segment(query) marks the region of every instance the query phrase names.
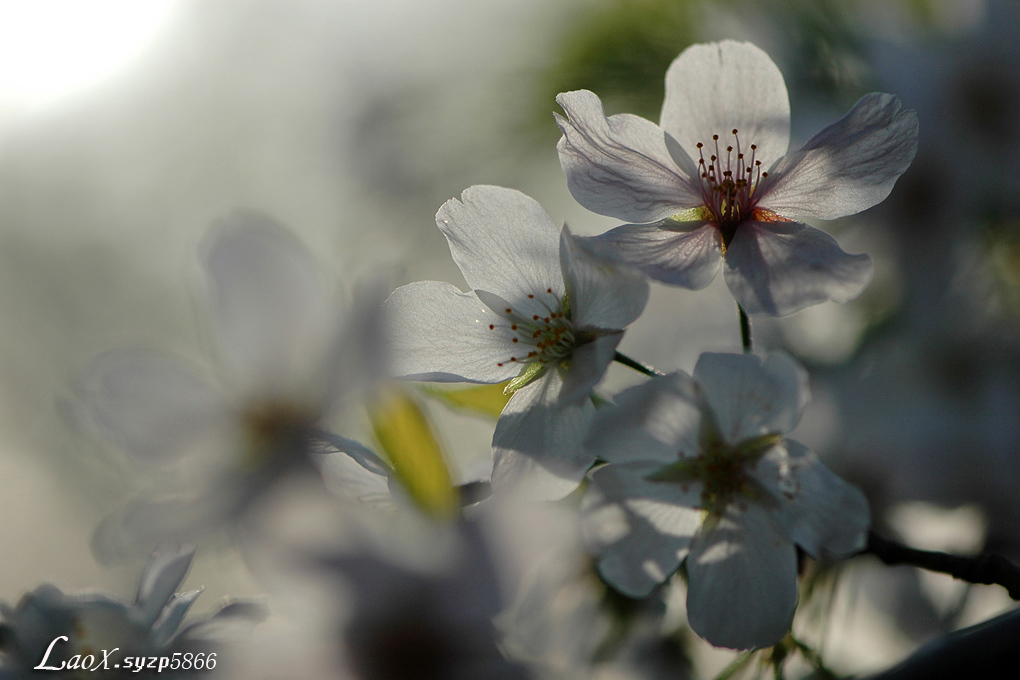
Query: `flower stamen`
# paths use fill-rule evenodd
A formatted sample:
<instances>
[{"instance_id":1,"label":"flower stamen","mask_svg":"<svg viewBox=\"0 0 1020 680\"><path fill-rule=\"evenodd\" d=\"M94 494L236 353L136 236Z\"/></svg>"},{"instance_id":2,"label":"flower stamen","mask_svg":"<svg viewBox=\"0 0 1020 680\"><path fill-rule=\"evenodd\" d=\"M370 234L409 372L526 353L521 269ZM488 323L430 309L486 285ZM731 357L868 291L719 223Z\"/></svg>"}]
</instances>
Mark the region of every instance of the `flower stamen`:
<instances>
[{"instance_id":1,"label":"flower stamen","mask_svg":"<svg viewBox=\"0 0 1020 680\"><path fill-rule=\"evenodd\" d=\"M722 235L723 253L735 235L737 226L743 221L751 219L768 173L761 170L761 161L755 158L757 147L754 143L750 145L750 159L746 158L741 146L737 129L731 129L735 144L726 146L724 150L720 148L718 133L712 136L715 152L706 160L704 153L705 144L698 142L696 147L699 151L699 173L702 183L702 194L704 206L708 214L708 220L717 224Z\"/></svg>"},{"instance_id":2,"label":"flower stamen","mask_svg":"<svg viewBox=\"0 0 1020 680\"><path fill-rule=\"evenodd\" d=\"M550 301L547 296L556 296L550 287L544 293L527 295L529 300L534 300L547 311L547 315L532 314L530 318L512 308L506 308L505 312L511 321L509 325L490 323L488 328L494 331L499 327L504 333L508 327L511 332L510 343L519 345L523 344L529 348L528 353L520 355L516 354L496 364L501 368L507 363L539 363L543 365L558 363L570 356L576 343L576 335L564 300L556 299Z\"/></svg>"}]
</instances>

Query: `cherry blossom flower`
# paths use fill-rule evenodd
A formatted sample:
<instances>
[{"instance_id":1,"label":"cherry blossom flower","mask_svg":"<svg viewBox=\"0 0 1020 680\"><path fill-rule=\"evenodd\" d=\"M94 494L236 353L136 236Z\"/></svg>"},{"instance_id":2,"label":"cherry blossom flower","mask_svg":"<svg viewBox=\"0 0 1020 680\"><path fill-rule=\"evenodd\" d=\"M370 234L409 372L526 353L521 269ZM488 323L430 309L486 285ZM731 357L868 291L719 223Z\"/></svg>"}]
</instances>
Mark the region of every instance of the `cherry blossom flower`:
<instances>
[{"instance_id":1,"label":"cherry blossom flower","mask_svg":"<svg viewBox=\"0 0 1020 680\"><path fill-rule=\"evenodd\" d=\"M84 676L86 669L100 670L115 677L131 677L134 671L126 664L123 671L116 671L125 656L150 655L170 656L174 653L215 653L223 642L236 641L269 614L265 603L252 600L225 603L215 613L181 627L184 617L203 590L176 592L186 577L194 555L192 547L172 548L164 546L152 555L143 572L135 601L129 604L97 592L65 593L47 583L24 596L14 609L0 602L3 621L0 625L0 678L10 679L39 677L33 669L77 668ZM165 669L171 678L178 675ZM66 676L74 675L75 671L67 671Z\"/></svg>"},{"instance_id":2,"label":"cherry blossom flower","mask_svg":"<svg viewBox=\"0 0 1020 680\"><path fill-rule=\"evenodd\" d=\"M395 375L412 380L493 383L510 381L506 390L513 393L496 426L492 442L494 457L492 484L497 493L510 488L537 498L559 498L574 490L594 460L581 443L594 412L589 395L612 359L625 327L639 316L647 300L648 285L639 275L603 259L565 227L560 231L536 201L518 191L492 186L475 186L464 191L461 200L450 199L435 217L472 292L464 293L450 283L427 281L399 287L386 303Z\"/></svg>"},{"instance_id":3,"label":"cherry blossom flower","mask_svg":"<svg viewBox=\"0 0 1020 680\"><path fill-rule=\"evenodd\" d=\"M642 598L686 561L688 618L692 629L714 645L736 648L766 647L779 641L790 627L797 601L797 545L817 559L838 559L863 550L870 514L862 493L830 472L804 445L782 437L796 426L808 397L805 371L784 354L774 354L763 360L753 355L702 354L692 379L680 371L623 391L616 400L618 407L601 412L589 441L599 456L609 463L591 473L591 485L582 505L585 539L598 554L598 569L605 580L627 595Z\"/></svg>"},{"instance_id":4,"label":"cherry blossom flower","mask_svg":"<svg viewBox=\"0 0 1020 680\"><path fill-rule=\"evenodd\" d=\"M785 315L826 300L847 301L860 293L873 276L870 257L844 253L832 237L798 220L831 219L860 212L882 201L913 159L917 145L917 119L913 111L902 111L898 98L876 92L862 97L848 114L813 137L799 150L787 154L790 131L789 101L783 77L766 53L750 43L726 42L694 45L683 52L668 69L661 127L629 113L607 117L596 94L584 90L562 93L556 98L568 117L556 116L563 135L557 148L570 190L577 201L594 212L636 223L615 228L598 238L613 245L618 256L660 282L692 289L707 287L722 264L726 282L739 304L750 314Z\"/></svg>"},{"instance_id":5,"label":"cherry blossom flower","mask_svg":"<svg viewBox=\"0 0 1020 680\"><path fill-rule=\"evenodd\" d=\"M200 532L237 516L288 472L314 467L312 454L341 450L349 461L385 492L388 467L375 453L356 441L327 432L321 423L383 372L378 344L378 300L343 315L315 259L299 241L268 217L252 213L240 213L215 227L203 251L203 266L221 369L218 376L173 356L141 351L112 351L98 357L80 381L80 418L88 428L142 460L164 468L179 469L175 488L159 488L130 503L124 514L102 525L99 537L112 538L111 530L146 535L146 541L164 539L195 540Z\"/></svg>"}]
</instances>

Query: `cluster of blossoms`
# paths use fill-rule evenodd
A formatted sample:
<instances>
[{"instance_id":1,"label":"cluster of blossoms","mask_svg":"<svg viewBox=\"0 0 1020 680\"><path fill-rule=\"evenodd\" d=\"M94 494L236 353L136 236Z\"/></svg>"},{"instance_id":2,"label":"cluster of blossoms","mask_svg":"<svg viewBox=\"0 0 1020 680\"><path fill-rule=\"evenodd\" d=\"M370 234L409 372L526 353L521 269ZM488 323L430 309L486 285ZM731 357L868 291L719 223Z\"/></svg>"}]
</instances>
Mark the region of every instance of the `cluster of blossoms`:
<instances>
[{"instance_id":1,"label":"cluster of blossoms","mask_svg":"<svg viewBox=\"0 0 1020 680\"><path fill-rule=\"evenodd\" d=\"M728 42L689 47L667 71L661 126L628 114L605 117L599 97L588 91L561 93L559 156L573 197L593 212L633 222L595 238L579 238L558 229L532 199L506 188L475 186L441 209L436 219L472 291L466 294L447 284L427 281L398 288L386 305L396 372L404 379L506 383L509 400L493 434L493 491L556 499L572 491L587 471L591 482L582 504L585 534L605 581L626 594L642 598L686 563L689 620L693 629L713 644L740 649L776 644L790 627L797 600L797 545L820 560L848 557L864 548L870 513L863 495L828 471L805 446L782 437L796 425L807 397L806 374L787 356L703 354L692 378L680 372L657 378L617 395L618 406L594 411L591 393L614 358L623 328L639 317L648 289L634 274L694 290L708 286L722 263L727 283L744 314L785 315L826 300L847 301L863 291L873 274L870 257L844 253L832 237L796 220L848 216L884 200L917 151L917 119L889 94L868 94L844 117L789 154L790 107L782 75L767 55L752 44Z\"/></svg>"},{"instance_id":2,"label":"cluster of blossoms","mask_svg":"<svg viewBox=\"0 0 1020 680\"><path fill-rule=\"evenodd\" d=\"M96 545L146 549L162 541L198 541L213 529L238 526L283 480L330 466L344 491L365 501L383 499L395 515L409 510L390 463L357 441L330 432L330 418L388 374L405 380L501 384L509 398L495 426L491 446L493 499L560 500L584 485L579 528L604 583L627 596L643 599L685 565L690 628L715 645L743 649L775 645L789 630L797 603L798 548L818 560L842 559L863 549L870 519L864 495L829 471L806 447L784 436L796 427L808 398L807 373L786 354L703 354L692 374L657 375L596 409L595 390L614 359L625 330L645 310L650 279L692 289L706 287L720 266L743 315L784 315L825 300L846 301L860 293L872 277L869 257L844 253L830 235L796 220L847 216L884 200L916 152L917 118L889 94L865 95L846 116L789 154L789 103L782 75L764 52L750 44L724 42L688 48L668 69L661 127L632 115L605 116L597 95L584 91L561 94L559 157L572 195L591 211L632 222L596 237L579 237L556 225L536 201L513 189L475 185L444 205L435 218L471 291L433 280L398 287L383 304L369 299L342 315L313 256L290 234L263 216L244 212L215 227L202 255L220 366L215 378L173 356L114 351L99 358L81 381L81 423L161 470L161 483L103 524ZM454 525L448 559L434 569L400 562L378 550L303 555L297 562L350 594L344 617L327 616L322 648L343 647L342 678L532 678L527 664L505 658L508 646L527 656L542 646L526 634L501 647L498 615L505 611L498 556L474 517ZM133 606L41 588L13 610L6 607L0 677L22 672L60 624L83 621L92 609L112 609L144 651L190 644L203 623L175 632L197 592L174 595L192 558L188 551L154 559ZM234 606L210 618L257 618L260 608ZM520 602L505 622L531 616Z\"/></svg>"}]
</instances>

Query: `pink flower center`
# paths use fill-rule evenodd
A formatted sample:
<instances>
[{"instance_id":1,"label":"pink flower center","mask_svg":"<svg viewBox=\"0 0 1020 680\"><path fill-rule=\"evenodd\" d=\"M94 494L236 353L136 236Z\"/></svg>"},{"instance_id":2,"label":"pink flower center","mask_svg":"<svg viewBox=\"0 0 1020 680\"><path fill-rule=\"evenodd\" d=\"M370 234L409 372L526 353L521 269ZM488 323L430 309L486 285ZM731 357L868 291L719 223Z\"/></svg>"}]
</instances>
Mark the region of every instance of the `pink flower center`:
<instances>
[{"instance_id":1,"label":"pink flower center","mask_svg":"<svg viewBox=\"0 0 1020 680\"><path fill-rule=\"evenodd\" d=\"M741 147L737 128L731 131L735 143L721 149L718 134L712 136L714 151L706 161L704 144L700 142L696 144L700 157L698 163L702 187L703 205L707 212L706 219L717 224L722 235L724 253L733 238L740 223L753 217L756 205L768 173L761 170L761 161L755 158L756 145L750 145L750 158L746 157Z\"/></svg>"}]
</instances>

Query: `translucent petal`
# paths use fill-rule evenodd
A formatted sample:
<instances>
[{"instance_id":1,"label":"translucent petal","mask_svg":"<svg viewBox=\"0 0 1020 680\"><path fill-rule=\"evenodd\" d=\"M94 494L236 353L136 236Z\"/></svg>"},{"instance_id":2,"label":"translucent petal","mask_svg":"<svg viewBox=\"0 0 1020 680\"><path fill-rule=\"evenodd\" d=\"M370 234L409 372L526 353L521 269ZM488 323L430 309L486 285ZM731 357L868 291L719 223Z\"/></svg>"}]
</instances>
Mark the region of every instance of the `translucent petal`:
<instances>
[{"instance_id":1,"label":"translucent petal","mask_svg":"<svg viewBox=\"0 0 1020 680\"><path fill-rule=\"evenodd\" d=\"M143 625L151 627L184 580L190 568L194 555L194 548L190 546L176 549L163 545L148 561L142 574L136 600Z\"/></svg>"},{"instance_id":2,"label":"translucent petal","mask_svg":"<svg viewBox=\"0 0 1020 680\"><path fill-rule=\"evenodd\" d=\"M700 490L695 484L685 491L677 484L648 482L646 478L661 467L656 464L637 463L624 465L606 465L594 471L581 508L582 531L586 542L597 555L599 572L606 581L628 596L643 597L672 574L687 554L690 541L701 523L702 513L691 506L696 505Z\"/></svg>"},{"instance_id":3,"label":"translucent petal","mask_svg":"<svg viewBox=\"0 0 1020 680\"><path fill-rule=\"evenodd\" d=\"M214 226L203 257L208 283L209 304L225 361L242 381L256 382L263 387L269 382L287 380L293 375L294 364L306 360L309 349L321 349L320 343L332 336L333 312L325 281L314 259L302 243L268 217L252 212L242 212Z\"/></svg>"},{"instance_id":4,"label":"translucent petal","mask_svg":"<svg viewBox=\"0 0 1020 680\"><path fill-rule=\"evenodd\" d=\"M493 438L494 465L492 479L493 493L509 493L539 500L554 500L564 497L576 488L594 461L594 455L583 446L582 442L594 416L594 408L589 400L564 405L560 400L563 384L560 370L548 370L542 378L517 391L508 403L497 423Z\"/></svg>"},{"instance_id":5,"label":"translucent petal","mask_svg":"<svg viewBox=\"0 0 1020 680\"><path fill-rule=\"evenodd\" d=\"M514 334L505 319L495 314L472 293L464 294L453 285L443 282L426 281L409 284L396 289L383 305L393 374L403 378L444 382L457 381L492 383L508 380L520 372L520 364L507 362L512 352L511 338Z\"/></svg>"},{"instance_id":6,"label":"translucent petal","mask_svg":"<svg viewBox=\"0 0 1020 680\"><path fill-rule=\"evenodd\" d=\"M96 358L84 374L78 387L80 409L78 415L84 424L112 443L143 459L165 463L184 454L213 426L230 418L225 400L199 373L174 357L143 351L110 351Z\"/></svg>"},{"instance_id":7,"label":"translucent petal","mask_svg":"<svg viewBox=\"0 0 1020 680\"><path fill-rule=\"evenodd\" d=\"M657 378L627 389L613 397L616 406L608 406L599 410L587 442L598 457L611 463L623 463L641 461L654 461L661 466L676 462L682 454L696 455L700 450L698 438L702 416L697 400L696 386L688 375L678 372Z\"/></svg>"},{"instance_id":8,"label":"translucent petal","mask_svg":"<svg viewBox=\"0 0 1020 680\"><path fill-rule=\"evenodd\" d=\"M667 284L697 290L704 288L715 278L721 264L721 240L718 229L712 224L704 222L680 222L666 220L655 224L645 225L623 225L595 238L608 246L610 253L638 269L651 278Z\"/></svg>"},{"instance_id":9,"label":"translucent petal","mask_svg":"<svg viewBox=\"0 0 1020 680\"><path fill-rule=\"evenodd\" d=\"M598 337L575 347L569 361L569 368L562 372L561 377L564 383L559 399L560 403L567 404L589 399L592 390L602 378L614 357L616 348L623 337L622 331Z\"/></svg>"},{"instance_id":10,"label":"translucent petal","mask_svg":"<svg viewBox=\"0 0 1020 680\"><path fill-rule=\"evenodd\" d=\"M664 131L649 121L633 115L623 114L606 117L600 100L593 92L581 90L558 94L557 102L567 114L567 118L557 115L556 120L563 134L557 147L570 192L581 205L594 212L632 222L644 223L657 221L701 204L700 182L691 181L693 165L686 172L679 167L667 148Z\"/></svg>"},{"instance_id":11,"label":"translucent petal","mask_svg":"<svg viewBox=\"0 0 1020 680\"><path fill-rule=\"evenodd\" d=\"M864 254L851 255L843 251L831 236L810 226L794 222L746 222L740 224L724 258L724 277L733 295L747 313L780 316L791 314L805 307L829 300L845 302L859 295L870 282L873 274L871 258Z\"/></svg>"},{"instance_id":12,"label":"translucent petal","mask_svg":"<svg viewBox=\"0 0 1020 680\"><path fill-rule=\"evenodd\" d=\"M472 186L463 192L460 200L451 199L442 206L436 216L436 223L446 236L454 259L471 288L497 294L513 304L515 309L529 317L543 309L538 299L530 299L528 295L542 296L551 288L551 299L558 304L562 298L564 287L560 264L560 231L535 200L516 190L493 186Z\"/></svg>"},{"instance_id":13,"label":"translucent petal","mask_svg":"<svg viewBox=\"0 0 1020 680\"><path fill-rule=\"evenodd\" d=\"M797 558L793 543L786 538L773 517L761 507L751 504L744 509L731 502L722 516L708 519L692 542L686 564L689 581L687 603L689 622L693 630L713 645L738 649L767 647L779 642L790 628L797 603Z\"/></svg>"},{"instance_id":14,"label":"translucent petal","mask_svg":"<svg viewBox=\"0 0 1020 680\"><path fill-rule=\"evenodd\" d=\"M857 213L879 203L888 196L897 178L908 168L916 153L918 141L918 120L914 110L902 111L900 102L895 96L881 93L871 93L861 98L846 116L823 130L810 140L799 150L788 155L769 170L769 179L758 207L795 219L817 218L831 219Z\"/></svg>"},{"instance_id":15,"label":"translucent petal","mask_svg":"<svg viewBox=\"0 0 1020 680\"><path fill-rule=\"evenodd\" d=\"M561 234L561 264L567 289L572 324L578 329L594 329L615 330L624 328L639 317L648 300L649 286L643 276L624 265L615 263L598 252L602 249L595 240L575 237L564 227Z\"/></svg>"},{"instance_id":16,"label":"translucent petal","mask_svg":"<svg viewBox=\"0 0 1020 680\"><path fill-rule=\"evenodd\" d=\"M765 435L786 433L795 427L809 398L807 372L785 353L776 352L763 359L751 354L704 353L699 358L693 374L710 408L720 435L730 446L736 446L745 441Z\"/></svg>"},{"instance_id":17,"label":"translucent petal","mask_svg":"<svg viewBox=\"0 0 1020 680\"><path fill-rule=\"evenodd\" d=\"M714 153L712 135L719 135L721 148L733 143L732 130L737 128L742 151L749 156L751 143L756 145L755 158L767 167L786 153L789 144L790 124L789 98L781 72L768 55L755 45L726 40L718 43L692 45L678 56L667 70L661 125L693 157L697 158L696 143L702 142Z\"/></svg>"},{"instance_id":18,"label":"translucent petal","mask_svg":"<svg viewBox=\"0 0 1020 680\"><path fill-rule=\"evenodd\" d=\"M829 560L846 558L865 548L870 521L870 510L866 499L860 490L838 477L819 461L816 455L803 445L791 440L786 440L765 457L756 468L753 474L780 503L779 518L791 539L814 558Z\"/></svg>"}]
</instances>

